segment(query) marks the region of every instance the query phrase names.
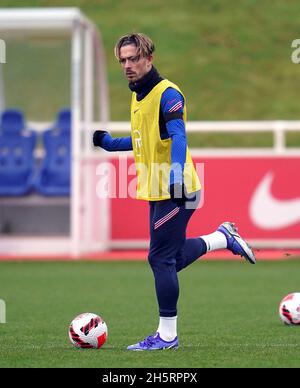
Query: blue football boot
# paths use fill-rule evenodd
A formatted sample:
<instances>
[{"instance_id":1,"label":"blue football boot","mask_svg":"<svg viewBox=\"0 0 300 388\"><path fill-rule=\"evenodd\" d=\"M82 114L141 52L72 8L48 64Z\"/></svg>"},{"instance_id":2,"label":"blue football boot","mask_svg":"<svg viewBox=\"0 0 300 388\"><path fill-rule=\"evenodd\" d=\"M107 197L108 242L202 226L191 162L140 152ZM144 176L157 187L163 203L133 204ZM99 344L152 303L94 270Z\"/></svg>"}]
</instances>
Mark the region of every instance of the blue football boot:
<instances>
[{"instance_id":1,"label":"blue football boot","mask_svg":"<svg viewBox=\"0 0 300 388\"><path fill-rule=\"evenodd\" d=\"M177 337L172 341L168 342L161 339L158 332L156 334L152 336L152 335L149 336L144 340L138 343L131 345L127 347L127 350L138 351L149 351L158 350L173 349L177 349L178 347L178 337Z\"/></svg>"},{"instance_id":2,"label":"blue football boot","mask_svg":"<svg viewBox=\"0 0 300 388\"><path fill-rule=\"evenodd\" d=\"M237 229L233 223L229 222L224 222L219 226L217 230L224 234L226 238L227 242L227 247L233 254L242 256L249 262L252 264L256 264L256 259L254 254L251 248L243 238L238 234Z\"/></svg>"}]
</instances>

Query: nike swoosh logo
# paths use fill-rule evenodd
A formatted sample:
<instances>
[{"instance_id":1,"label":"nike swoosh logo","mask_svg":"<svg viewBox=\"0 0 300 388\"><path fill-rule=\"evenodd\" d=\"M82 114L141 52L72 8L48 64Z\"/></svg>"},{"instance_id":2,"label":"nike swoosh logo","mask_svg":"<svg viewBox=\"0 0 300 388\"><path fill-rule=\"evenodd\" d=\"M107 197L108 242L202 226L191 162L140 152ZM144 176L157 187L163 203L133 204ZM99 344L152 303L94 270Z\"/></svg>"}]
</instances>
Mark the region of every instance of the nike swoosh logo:
<instances>
[{"instance_id":1,"label":"nike swoosh logo","mask_svg":"<svg viewBox=\"0 0 300 388\"><path fill-rule=\"evenodd\" d=\"M139 109L139 108L135 110L134 111L133 113L135 114Z\"/></svg>"},{"instance_id":2,"label":"nike swoosh logo","mask_svg":"<svg viewBox=\"0 0 300 388\"><path fill-rule=\"evenodd\" d=\"M291 226L299 222L300 220L300 198L285 200L276 199L271 192L271 188L274 174L272 172L268 172L259 184L254 193L250 202L250 216L254 224L262 229L273 230L279 229Z\"/></svg>"}]
</instances>

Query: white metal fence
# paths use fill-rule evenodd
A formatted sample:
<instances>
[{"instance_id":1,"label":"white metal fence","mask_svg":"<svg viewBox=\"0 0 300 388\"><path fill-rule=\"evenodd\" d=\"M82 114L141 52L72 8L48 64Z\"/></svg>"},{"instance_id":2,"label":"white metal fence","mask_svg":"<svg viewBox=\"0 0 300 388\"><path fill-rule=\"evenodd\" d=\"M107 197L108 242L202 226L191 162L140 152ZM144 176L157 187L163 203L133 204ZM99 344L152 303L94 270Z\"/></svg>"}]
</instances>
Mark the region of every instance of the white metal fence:
<instances>
[{"instance_id":1,"label":"white metal fence","mask_svg":"<svg viewBox=\"0 0 300 388\"><path fill-rule=\"evenodd\" d=\"M286 143L286 136L287 132L300 132L300 120L265 120L261 121L188 121L186 127L188 133L251 133L273 132L273 144L272 151L276 154L282 154L299 152L300 147L293 148L289 147L287 150ZM104 129L112 133L130 133L130 122L118 121L111 121L106 124L98 122L94 122L91 127L86 129L91 131L91 135L94 130L99 129ZM52 123L28 122L29 126L37 131L41 131L50 126ZM221 151L222 147L216 148Z\"/></svg>"},{"instance_id":2,"label":"white metal fence","mask_svg":"<svg viewBox=\"0 0 300 388\"><path fill-rule=\"evenodd\" d=\"M202 132L211 133L217 132L238 133L248 133L271 132L273 133L273 150L278 154L282 154L286 152L286 132L300 132L300 120L273 120L271 121L191 121L187 122L186 129L188 133L198 133ZM109 122L108 127L109 131L114 132L126 132L130 131L130 122ZM96 127L100 127L99 123Z\"/></svg>"}]
</instances>

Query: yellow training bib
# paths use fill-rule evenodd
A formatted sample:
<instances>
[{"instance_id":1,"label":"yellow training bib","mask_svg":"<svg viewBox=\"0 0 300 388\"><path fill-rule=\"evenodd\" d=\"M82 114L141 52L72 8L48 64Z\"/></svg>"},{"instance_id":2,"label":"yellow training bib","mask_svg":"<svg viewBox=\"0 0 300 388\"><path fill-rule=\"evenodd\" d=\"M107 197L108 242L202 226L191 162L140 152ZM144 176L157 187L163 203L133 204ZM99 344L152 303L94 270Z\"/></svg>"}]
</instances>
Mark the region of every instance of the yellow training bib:
<instances>
[{"instance_id":1,"label":"yellow training bib","mask_svg":"<svg viewBox=\"0 0 300 388\"><path fill-rule=\"evenodd\" d=\"M169 184L171 164L171 146L172 142L171 138L162 140L160 136L159 117L161 97L163 93L167 88L171 87L177 90L183 95L178 87L171 82L165 79L157 84L143 100L137 101L135 91L132 95L131 108L131 133L134 156L137 174L137 199L142 199L152 201L169 199L170 195L168 190ZM200 182L193 164L188 147L187 147L185 167L184 168L184 182L188 193L193 193L201 188ZM186 107L184 104L184 112L183 119L186 124Z\"/></svg>"}]
</instances>

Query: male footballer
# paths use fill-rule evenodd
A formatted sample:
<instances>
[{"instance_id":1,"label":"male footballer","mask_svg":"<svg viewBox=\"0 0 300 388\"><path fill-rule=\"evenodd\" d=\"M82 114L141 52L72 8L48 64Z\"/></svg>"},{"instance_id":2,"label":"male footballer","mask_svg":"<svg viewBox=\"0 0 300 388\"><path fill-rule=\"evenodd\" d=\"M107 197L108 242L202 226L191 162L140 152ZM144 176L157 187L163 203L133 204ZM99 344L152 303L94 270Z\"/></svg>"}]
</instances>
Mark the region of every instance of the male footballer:
<instances>
[{"instance_id":1,"label":"male footballer","mask_svg":"<svg viewBox=\"0 0 300 388\"><path fill-rule=\"evenodd\" d=\"M115 47L115 54L129 83L129 87L132 92L131 109L131 137L113 138L105 131L94 131L93 144L109 151L126 151L133 150L137 173L137 199L149 201L150 244L148 260L153 272L159 312L158 328L154 334L135 344L128 346L129 351L146 351L178 348L177 323L177 304L179 296L179 287L177 273L208 252L220 249L227 249L236 255L240 255L253 265L256 261L253 252L232 223L224 222L213 233L195 238L186 238L187 225L199 202L201 191L201 185L192 161L186 139L186 104L184 95L177 85L162 77L153 65L154 44L149 37L141 33L133 33L120 38Z\"/></svg>"}]
</instances>

